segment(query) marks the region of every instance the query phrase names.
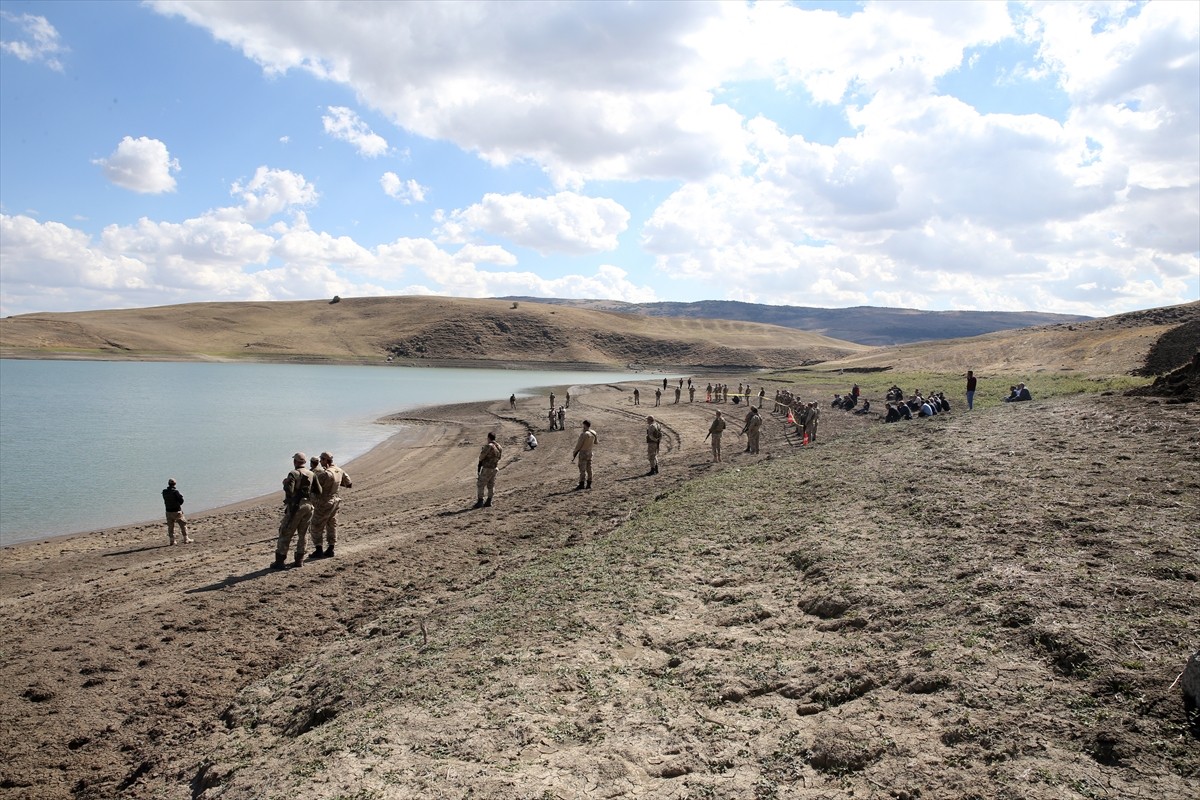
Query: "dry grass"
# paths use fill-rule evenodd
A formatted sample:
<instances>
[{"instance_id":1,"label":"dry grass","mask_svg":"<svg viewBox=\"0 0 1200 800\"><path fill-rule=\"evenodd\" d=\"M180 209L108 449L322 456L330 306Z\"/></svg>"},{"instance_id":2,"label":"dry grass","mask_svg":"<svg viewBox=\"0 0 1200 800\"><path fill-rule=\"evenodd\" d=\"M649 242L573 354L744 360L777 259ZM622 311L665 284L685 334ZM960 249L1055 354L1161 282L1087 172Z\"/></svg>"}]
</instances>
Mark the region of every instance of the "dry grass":
<instances>
[{"instance_id":1,"label":"dry grass","mask_svg":"<svg viewBox=\"0 0 1200 800\"><path fill-rule=\"evenodd\" d=\"M630 363L746 367L775 367L839 357L868 349L862 346L788 328L731 321L649 317L531 303L435 297L346 298L339 302L211 303L124 310L27 315L0 320L0 355L11 357L67 357L240 359L380 363L390 354L403 363L567 363L610 366Z\"/></svg>"}]
</instances>

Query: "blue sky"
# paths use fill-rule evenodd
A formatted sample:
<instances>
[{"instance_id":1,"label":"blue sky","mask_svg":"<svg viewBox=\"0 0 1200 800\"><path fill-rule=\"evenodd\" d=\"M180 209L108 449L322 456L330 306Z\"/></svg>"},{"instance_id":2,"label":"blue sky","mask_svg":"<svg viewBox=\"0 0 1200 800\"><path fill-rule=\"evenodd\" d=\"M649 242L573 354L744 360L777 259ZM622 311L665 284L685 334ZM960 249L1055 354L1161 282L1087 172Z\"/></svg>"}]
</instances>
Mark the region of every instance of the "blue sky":
<instances>
[{"instance_id":1,"label":"blue sky","mask_svg":"<svg viewBox=\"0 0 1200 800\"><path fill-rule=\"evenodd\" d=\"M867 305L939 309L1030 310L1103 315L1200 299L1200 2L1050 3L431 2L2 2L0 6L0 315L222 300L282 300L401 294L610 298L631 301L723 299L823 307Z\"/></svg>"}]
</instances>

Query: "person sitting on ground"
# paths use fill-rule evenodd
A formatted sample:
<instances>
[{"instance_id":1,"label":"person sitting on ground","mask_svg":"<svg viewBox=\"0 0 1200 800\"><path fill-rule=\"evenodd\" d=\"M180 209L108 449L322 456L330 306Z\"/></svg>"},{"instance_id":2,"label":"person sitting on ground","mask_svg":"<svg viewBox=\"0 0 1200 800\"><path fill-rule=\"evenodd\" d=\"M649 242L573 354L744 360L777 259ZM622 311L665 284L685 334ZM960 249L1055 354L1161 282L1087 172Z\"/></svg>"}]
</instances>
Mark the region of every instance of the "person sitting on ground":
<instances>
[{"instance_id":1,"label":"person sitting on ground","mask_svg":"<svg viewBox=\"0 0 1200 800\"><path fill-rule=\"evenodd\" d=\"M930 417L935 415L935 412L931 404L927 401L922 403L918 412L918 416L923 417Z\"/></svg>"},{"instance_id":2,"label":"person sitting on ground","mask_svg":"<svg viewBox=\"0 0 1200 800\"><path fill-rule=\"evenodd\" d=\"M943 392L938 392L936 396L938 404L938 412L950 412L950 405Z\"/></svg>"},{"instance_id":3,"label":"person sitting on ground","mask_svg":"<svg viewBox=\"0 0 1200 800\"><path fill-rule=\"evenodd\" d=\"M884 421L886 423L891 423L898 422L901 418L900 412L897 409L893 403L889 402L885 404L887 409Z\"/></svg>"},{"instance_id":4,"label":"person sitting on ground","mask_svg":"<svg viewBox=\"0 0 1200 800\"><path fill-rule=\"evenodd\" d=\"M1024 383L1018 383L1015 398L1013 398L1013 402L1027 401L1031 401L1032 399L1031 393Z\"/></svg>"},{"instance_id":5,"label":"person sitting on ground","mask_svg":"<svg viewBox=\"0 0 1200 800\"><path fill-rule=\"evenodd\" d=\"M870 413L870 399L864 399L862 408L853 411L853 413L858 415L862 415Z\"/></svg>"},{"instance_id":6,"label":"person sitting on ground","mask_svg":"<svg viewBox=\"0 0 1200 800\"><path fill-rule=\"evenodd\" d=\"M1018 394L1017 387L1013 384L1010 388L1010 393L1004 400L1004 402L1012 402L1018 400Z\"/></svg>"},{"instance_id":7,"label":"person sitting on ground","mask_svg":"<svg viewBox=\"0 0 1200 800\"><path fill-rule=\"evenodd\" d=\"M536 437L531 430L528 434L526 441L526 446L528 450L534 450L538 446L538 442Z\"/></svg>"},{"instance_id":8,"label":"person sitting on ground","mask_svg":"<svg viewBox=\"0 0 1200 800\"><path fill-rule=\"evenodd\" d=\"M834 398L831 404L831 407L836 408L841 408L843 403L843 396L839 393L835 393Z\"/></svg>"},{"instance_id":9,"label":"person sitting on ground","mask_svg":"<svg viewBox=\"0 0 1200 800\"><path fill-rule=\"evenodd\" d=\"M904 402L896 403L896 409L902 419L907 420L912 420L912 412L908 404Z\"/></svg>"}]
</instances>

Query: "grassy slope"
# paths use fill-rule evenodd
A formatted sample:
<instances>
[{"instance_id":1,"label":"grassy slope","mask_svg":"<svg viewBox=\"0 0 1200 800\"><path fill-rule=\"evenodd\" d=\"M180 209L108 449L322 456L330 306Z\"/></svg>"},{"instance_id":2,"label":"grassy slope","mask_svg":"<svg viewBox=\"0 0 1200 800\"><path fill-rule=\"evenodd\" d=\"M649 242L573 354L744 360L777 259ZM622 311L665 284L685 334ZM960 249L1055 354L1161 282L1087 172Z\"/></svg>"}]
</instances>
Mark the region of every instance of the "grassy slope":
<instances>
[{"instance_id":1,"label":"grassy slope","mask_svg":"<svg viewBox=\"0 0 1200 800\"><path fill-rule=\"evenodd\" d=\"M935 370L951 374L963 374L971 368L980 376L1000 373L1016 375L1075 373L1090 377L1128 374L1142 367L1152 346L1168 331L1200 320L1200 302L1130 313L1086 322L1035 327L962 339L931 341L889 348L877 348L823 365L821 369L871 369L888 368L900 374ZM1175 366L1185 362L1189 354L1185 353Z\"/></svg>"}]
</instances>

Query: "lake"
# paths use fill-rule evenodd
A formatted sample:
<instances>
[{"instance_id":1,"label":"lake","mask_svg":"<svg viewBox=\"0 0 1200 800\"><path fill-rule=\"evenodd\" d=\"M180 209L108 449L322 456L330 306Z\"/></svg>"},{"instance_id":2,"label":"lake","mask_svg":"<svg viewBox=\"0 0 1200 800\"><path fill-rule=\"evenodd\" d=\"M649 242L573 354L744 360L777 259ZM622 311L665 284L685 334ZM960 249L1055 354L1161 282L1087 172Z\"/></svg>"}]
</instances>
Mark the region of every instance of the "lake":
<instances>
[{"instance_id":1,"label":"lake","mask_svg":"<svg viewBox=\"0 0 1200 800\"><path fill-rule=\"evenodd\" d=\"M502 399L540 387L646 380L647 375L617 372L206 363L0 360L0 545L163 518L161 494L168 477L175 477L187 501L185 510L193 513L279 490L293 452L331 451L342 465L401 430L376 421L383 416L427 405Z\"/></svg>"}]
</instances>

